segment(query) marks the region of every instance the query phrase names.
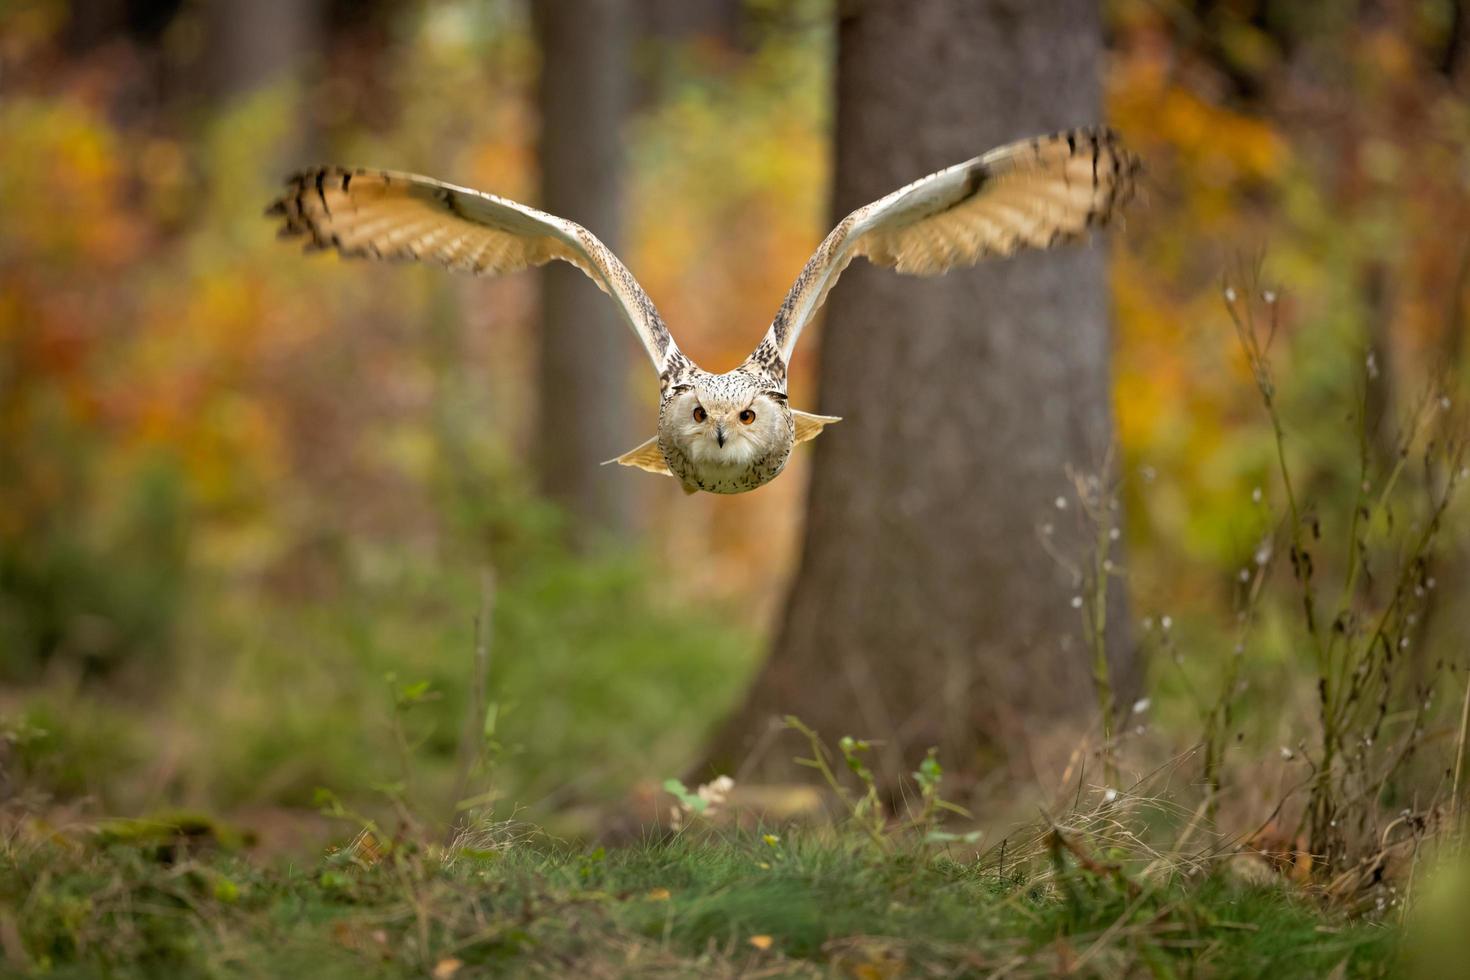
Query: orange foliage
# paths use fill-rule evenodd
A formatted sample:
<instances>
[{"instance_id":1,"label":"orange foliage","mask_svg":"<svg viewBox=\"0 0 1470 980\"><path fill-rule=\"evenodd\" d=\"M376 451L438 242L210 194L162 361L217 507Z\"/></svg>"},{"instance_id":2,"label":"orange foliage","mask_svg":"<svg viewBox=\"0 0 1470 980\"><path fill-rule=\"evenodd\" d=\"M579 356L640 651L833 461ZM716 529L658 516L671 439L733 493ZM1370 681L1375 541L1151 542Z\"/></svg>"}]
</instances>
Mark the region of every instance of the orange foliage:
<instances>
[{"instance_id":1,"label":"orange foliage","mask_svg":"<svg viewBox=\"0 0 1470 980\"><path fill-rule=\"evenodd\" d=\"M465 283L431 271L301 260L273 240L257 209L277 180L292 119L342 161L414 169L528 200L535 196L534 51L520 24L488 40L469 37L431 14L396 49L365 127L344 107L355 85L328 70L304 104L333 107L302 123L288 91L268 93L202 125L119 126L100 108L115 61L80 62L0 104L0 367L0 438L24 472L0 486L0 533L12 534L48 507L81 507L55 454L58 442L92 446L117 482L162 451L179 462L202 541L251 541L249 548L199 546L210 556L250 553L253 570L333 534L427 536L442 532L433 501L446 454L441 416L455 391L454 416L486 458L524 453L534 313L530 280ZM1340 91L1291 78L1272 39L1227 11L1212 26L1225 53L1206 54L1155 3L1114 4L1108 114L1150 166L1143 201L1114 239L1117 417L1137 541L1154 546L1139 569L1143 588L1187 574L1180 555L1228 567L1240 550L1262 457L1254 407L1217 298L1223 272L1264 248L1267 273L1292 292L1281 353L1289 370L1297 334L1339 351L1363 344L1362 270L1380 262L1391 271L1387 314L1398 353L1432 364L1470 277L1469 111L1464 100L1430 69L1404 25L1349 29L1333 41L1352 82ZM827 225L829 33L767 37L748 54L692 48L681 76L630 128L629 208L622 250L690 354L714 368L735 363L753 345ZM714 552L699 588L776 596L770 549L789 555L799 515L804 459L790 478L744 500L679 500L673 485L645 480L657 548ZM38 5L0 42L11 59L56 59L54 6ZM797 357L793 401L811 405L812 349ZM1219 59L1259 81L1251 100L1232 93ZM1137 477L1145 466L1165 471L1171 490L1145 490ZM653 404L640 367L633 383L652 427Z\"/></svg>"}]
</instances>

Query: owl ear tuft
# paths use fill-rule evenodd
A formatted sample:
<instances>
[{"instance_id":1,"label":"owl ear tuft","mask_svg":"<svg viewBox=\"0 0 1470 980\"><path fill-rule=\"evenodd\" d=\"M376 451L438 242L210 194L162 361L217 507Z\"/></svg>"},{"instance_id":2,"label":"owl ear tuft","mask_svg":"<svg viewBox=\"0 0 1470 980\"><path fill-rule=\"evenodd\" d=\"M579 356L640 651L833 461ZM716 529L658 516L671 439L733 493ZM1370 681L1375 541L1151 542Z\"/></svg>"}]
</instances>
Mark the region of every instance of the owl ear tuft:
<instances>
[{"instance_id":1,"label":"owl ear tuft","mask_svg":"<svg viewBox=\"0 0 1470 980\"><path fill-rule=\"evenodd\" d=\"M795 442L799 444L815 438L827 425L841 421L839 417L824 416L807 413L793 409L791 413L795 424Z\"/></svg>"},{"instance_id":2,"label":"owl ear tuft","mask_svg":"<svg viewBox=\"0 0 1470 980\"><path fill-rule=\"evenodd\" d=\"M602 465L608 465L612 463L639 468L652 473L672 476L658 443L658 437L656 436L615 459L605 461Z\"/></svg>"}]
</instances>

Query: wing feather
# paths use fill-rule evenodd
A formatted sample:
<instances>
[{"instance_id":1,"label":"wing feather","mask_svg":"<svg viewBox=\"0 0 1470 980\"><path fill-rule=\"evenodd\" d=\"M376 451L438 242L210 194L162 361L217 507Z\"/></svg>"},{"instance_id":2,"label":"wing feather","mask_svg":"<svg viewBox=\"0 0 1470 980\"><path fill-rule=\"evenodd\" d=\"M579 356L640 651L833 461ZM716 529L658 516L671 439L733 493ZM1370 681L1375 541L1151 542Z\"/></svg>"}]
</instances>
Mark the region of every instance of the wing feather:
<instances>
[{"instance_id":1,"label":"wing feather","mask_svg":"<svg viewBox=\"0 0 1470 980\"><path fill-rule=\"evenodd\" d=\"M663 372L677 347L648 296L618 258L582 226L504 198L410 174L325 166L301 172L288 179L286 192L269 206L266 214L281 218L280 238L305 238L307 251L333 248L346 258L366 257L392 261L428 261L458 272L486 275L506 274L560 259L576 266L617 302L622 314L644 346L657 372Z\"/></svg>"},{"instance_id":2,"label":"wing feather","mask_svg":"<svg viewBox=\"0 0 1470 980\"><path fill-rule=\"evenodd\" d=\"M802 330L853 258L860 256L910 275L935 275L994 256L1008 256L1023 248L1046 248L1081 237L1112 220L1132 196L1140 164L1111 130L1089 127L1010 144L916 181L850 214L827 236L801 273L752 359L766 361L775 356L784 370Z\"/></svg>"}]
</instances>

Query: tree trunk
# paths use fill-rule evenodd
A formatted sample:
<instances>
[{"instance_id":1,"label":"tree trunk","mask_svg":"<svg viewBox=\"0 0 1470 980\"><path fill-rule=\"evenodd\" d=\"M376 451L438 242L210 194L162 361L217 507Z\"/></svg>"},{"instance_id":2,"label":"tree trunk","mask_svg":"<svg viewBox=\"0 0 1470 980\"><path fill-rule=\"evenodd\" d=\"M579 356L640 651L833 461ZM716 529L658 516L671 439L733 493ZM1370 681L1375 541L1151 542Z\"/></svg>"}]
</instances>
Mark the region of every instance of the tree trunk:
<instances>
[{"instance_id":1,"label":"tree trunk","mask_svg":"<svg viewBox=\"0 0 1470 980\"><path fill-rule=\"evenodd\" d=\"M208 0L209 64L205 66L210 75L210 88L216 99L224 103L249 94L289 73L300 73L303 61L313 51L319 35L318 3L298 0Z\"/></svg>"},{"instance_id":2,"label":"tree trunk","mask_svg":"<svg viewBox=\"0 0 1470 980\"><path fill-rule=\"evenodd\" d=\"M747 14L743 0L644 0L635 7L640 36L644 38L685 41L700 38L714 39L731 46L738 44Z\"/></svg>"},{"instance_id":3,"label":"tree trunk","mask_svg":"<svg viewBox=\"0 0 1470 980\"><path fill-rule=\"evenodd\" d=\"M635 428L626 389L634 347L613 302L575 269L561 262L543 268L540 372L539 471L543 492L566 508L580 539L630 528L635 482L617 468L598 465L650 436L653 418L647 417L648 432ZM622 126L629 97L629 13L624 0L538 0L532 8L543 65L540 85L542 208L583 224L616 252L621 224Z\"/></svg>"},{"instance_id":4,"label":"tree trunk","mask_svg":"<svg viewBox=\"0 0 1470 980\"><path fill-rule=\"evenodd\" d=\"M282 99L272 110L291 122L274 147L260 147L259 166L274 179L320 159L319 133L308 104L309 81L322 40L321 0L206 0L202 8L205 31L204 59L196 66L199 88L210 96L209 127L219 126L229 112L260 96Z\"/></svg>"},{"instance_id":5,"label":"tree trunk","mask_svg":"<svg viewBox=\"0 0 1470 980\"><path fill-rule=\"evenodd\" d=\"M792 712L831 740L845 733L884 740L879 777L890 790L929 746L939 746L946 769L972 775L1027 760L1046 777L1096 716L1089 655L1075 598L1079 584L1040 544L1040 527L1049 522L1057 551L1085 560L1095 534L1082 526L1066 468L1097 472L1107 456L1111 437L1108 302L1103 248L1096 244L1025 255L924 281L855 262L828 301L821 345L819 411L846 419L817 439L803 552L773 649L745 704L715 739L708 764L726 771L741 764L747 778L786 778L794 744L783 739L750 756L772 718ZM1092 0L911 1L864 0L839 20L834 215L839 217L911 180L1010 140L1099 120L1101 42L1100 14ZM1122 590L1115 579L1108 606L1106 637L1125 694L1133 676Z\"/></svg>"}]
</instances>

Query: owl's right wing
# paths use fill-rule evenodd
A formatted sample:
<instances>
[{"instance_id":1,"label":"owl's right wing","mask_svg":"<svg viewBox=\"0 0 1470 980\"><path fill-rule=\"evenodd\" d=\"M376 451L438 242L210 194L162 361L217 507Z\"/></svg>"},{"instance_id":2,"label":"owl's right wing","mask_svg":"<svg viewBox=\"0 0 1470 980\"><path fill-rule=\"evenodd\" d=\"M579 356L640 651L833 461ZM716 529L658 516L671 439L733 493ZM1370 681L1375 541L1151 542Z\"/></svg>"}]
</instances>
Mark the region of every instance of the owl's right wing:
<instances>
[{"instance_id":1,"label":"owl's right wing","mask_svg":"<svg viewBox=\"0 0 1470 980\"><path fill-rule=\"evenodd\" d=\"M1077 238L1109 222L1132 195L1140 164L1110 129L1077 129L1009 144L916 181L854 211L834 228L805 266L750 361L784 371L801 332L852 259L859 256L909 275L935 275L994 256L1007 256L1023 248L1045 248Z\"/></svg>"},{"instance_id":2,"label":"owl's right wing","mask_svg":"<svg viewBox=\"0 0 1470 980\"><path fill-rule=\"evenodd\" d=\"M560 259L576 266L617 302L622 314L644 346L657 372L663 373L677 347L648 296L619 259L588 230L575 223L503 198L412 174L326 166L301 172L288 179L286 192L269 206L267 215L283 218L280 237L306 237L306 251L334 248L345 257L431 262L455 271L489 275L508 273Z\"/></svg>"}]
</instances>

